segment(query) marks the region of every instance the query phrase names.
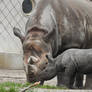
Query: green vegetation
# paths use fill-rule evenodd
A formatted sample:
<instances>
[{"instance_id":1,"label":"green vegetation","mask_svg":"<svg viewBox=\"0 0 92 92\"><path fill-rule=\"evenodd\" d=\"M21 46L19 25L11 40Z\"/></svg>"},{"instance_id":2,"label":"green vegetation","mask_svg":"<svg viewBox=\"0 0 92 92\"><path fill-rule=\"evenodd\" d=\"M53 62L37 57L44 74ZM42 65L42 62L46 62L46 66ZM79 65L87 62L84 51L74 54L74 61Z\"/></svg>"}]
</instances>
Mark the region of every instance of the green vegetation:
<instances>
[{"instance_id":1,"label":"green vegetation","mask_svg":"<svg viewBox=\"0 0 92 92\"><path fill-rule=\"evenodd\" d=\"M22 87L20 88L24 87L28 87L27 86L31 84L29 83L23 83L25 84L11 82L3 82L5 83L0 83L0 88L1 86L8 87L12 87L10 86L17 87Z\"/></svg>"},{"instance_id":2,"label":"green vegetation","mask_svg":"<svg viewBox=\"0 0 92 92\"><path fill-rule=\"evenodd\" d=\"M13 87L8 88L6 87L0 86L0 92L18 92L19 90L17 88Z\"/></svg>"},{"instance_id":3,"label":"green vegetation","mask_svg":"<svg viewBox=\"0 0 92 92\"><path fill-rule=\"evenodd\" d=\"M27 83L24 84L11 82L6 82L4 83L0 83L0 92L19 92L19 89L26 87L31 84Z\"/></svg>"},{"instance_id":4,"label":"green vegetation","mask_svg":"<svg viewBox=\"0 0 92 92\"><path fill-rule=\"evenodd\" d=\"M29 83L23 83L25 84L11 82L6 82L4 83L0 83L0 92L19 92L19 90L29 86L31 84ZM42 86L40 85L37 86L32 88L40 88L53 89L68 89L64 87L61 87L63 88L54 86L44 85ZM26 91L29 92L33 92L31 91Z\"/></svg>"}]
</instances>

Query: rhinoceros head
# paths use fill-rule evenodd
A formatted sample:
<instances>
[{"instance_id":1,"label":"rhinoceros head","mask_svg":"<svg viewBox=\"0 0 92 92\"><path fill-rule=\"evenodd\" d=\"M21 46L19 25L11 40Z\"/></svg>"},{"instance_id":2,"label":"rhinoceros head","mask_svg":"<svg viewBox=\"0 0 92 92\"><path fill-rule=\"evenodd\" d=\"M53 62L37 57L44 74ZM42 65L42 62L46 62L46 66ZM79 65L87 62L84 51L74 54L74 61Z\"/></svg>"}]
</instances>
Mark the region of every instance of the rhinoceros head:
<instances>
[{"instance_id":1,"label":"rhinoceros head","mask_svg":"<svg viewBox=\"0 0 92 92\"><path fill-rule=\"evenodd\" d=\"M56 76L57 72L56 68L55 61L50 55L46 55L46 56L48 60L48 64L44 70L42 71L37 75L39 79L38 80L38 81L42 81L49 80Z\"/></svg>"},{"instance_id":2,"label":"rhinoceros head","mask_svg":"<svg viewBox=\"0 0 92 92\"><path fill-rule=\"evenodd\" d=\"M23 56L25 69L27 76L27 80L30 82L35 82L37 78L36 75L46 67L48 63L48 59L46 57L47 54L51 52L50 48L51 48L49 44L50 43L46 43L46 39L44 40L43 36L45 33L43 30L35 28L30 31L32 32L28 32L25 36L22 35L20 30L18 28L14 28L13 30L15 35L20 38L21 41L23 45L23 50L24 58Z\"/></svg>"}]
</instances>

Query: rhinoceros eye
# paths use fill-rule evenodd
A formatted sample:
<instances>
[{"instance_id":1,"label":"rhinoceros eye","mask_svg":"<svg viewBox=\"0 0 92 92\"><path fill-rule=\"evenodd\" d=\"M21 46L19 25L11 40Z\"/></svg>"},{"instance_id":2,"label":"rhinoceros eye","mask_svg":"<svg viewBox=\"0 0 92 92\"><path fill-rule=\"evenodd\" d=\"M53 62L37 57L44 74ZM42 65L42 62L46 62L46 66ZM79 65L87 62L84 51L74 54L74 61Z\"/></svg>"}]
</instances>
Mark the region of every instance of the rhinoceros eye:
<instances>
[{"instance_id":1,"label":"rhinoceros eye","mask_svg":"<svg viewBox=\"0 0 92 92\"><path fill-rule=\"evenodd\" d=\"M32 48L30 49L33 54L39 56L40 57L42 53L43 52L39 50L39 51L34 48L35 47L30 47Z\"/></svg>"}]
</instances>

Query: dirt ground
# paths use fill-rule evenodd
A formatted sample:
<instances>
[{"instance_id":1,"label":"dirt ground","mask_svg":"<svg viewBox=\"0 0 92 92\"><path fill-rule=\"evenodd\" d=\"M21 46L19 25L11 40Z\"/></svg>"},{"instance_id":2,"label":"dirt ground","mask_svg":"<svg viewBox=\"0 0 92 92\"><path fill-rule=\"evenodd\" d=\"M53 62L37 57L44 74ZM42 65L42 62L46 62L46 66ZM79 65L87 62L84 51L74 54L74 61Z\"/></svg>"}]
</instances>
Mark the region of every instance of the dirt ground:
<instances>
[{"instance_id":1,"label":"dirt ground","mask_svg":"<svg viewBox=\"0 0 92 92\"><path fill-rule=\"evenodd\" d=\"M10 82L21 83L25 83L26 82L26 78L25 71L23 70L4 70L0 69L0 83L6 82ZM56 85L56 78L53 79L49 81L46 81L45 84L52 85Z\"/></svg>"}]
</instances>

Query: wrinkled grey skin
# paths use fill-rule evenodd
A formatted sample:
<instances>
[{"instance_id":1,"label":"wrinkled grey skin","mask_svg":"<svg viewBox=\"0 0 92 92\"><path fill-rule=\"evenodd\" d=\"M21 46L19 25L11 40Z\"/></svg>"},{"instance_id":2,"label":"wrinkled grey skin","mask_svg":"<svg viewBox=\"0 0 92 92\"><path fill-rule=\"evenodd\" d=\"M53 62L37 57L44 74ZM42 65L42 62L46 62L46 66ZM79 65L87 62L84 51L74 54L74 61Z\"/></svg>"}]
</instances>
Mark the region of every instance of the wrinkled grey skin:
<instances>
[{"instance_id":1,"label":"wrinkled grey skin","mask_svg":"<svg viewBox=\"0 0 92 92\"><path fill-rule=\"evenodd\" d=\"M25 35L23 36L18 30L14 30L14 34L20 38L23 44L24 57L25 69L27 74L28 80L28 81L33 82L35 82L37 74L45 68L47 64L48 60L45 58L46 54L50 53L53 57L55 57L62 53L64 51L71 48L81 48L79 49L85 48L83 49L91 48L92 46L92 4L89 2L85 0L38 0L38 1L31 13L27 22L25 30ZM61 77L60 76L58 76L62 74L58 74L57 76L59 79L60 81ZM28 65L30 65L30 70L28 69ZM40 48L42 50L39 50L39 46ZM31 58L29 57L32 56ZM80 78L79 81L80 83ZM60 82L59 80L58 83ZM31 46L32 44L32 48ZM30 71L27 71L28 70Z\"/></svg>"},{"instance_id":2,"label":"wrinkled grey skin","mask_svg":"<svg viewBox=\"0 0 92 92\"><path fill-rule=\"evenodd\" d=\"M62 72L63 75L61 75L62 77L62 82L58 85L61 86L65 86L69 88L73 88L74 80L76 76L76 74L85 74L89 75L87 74L92 74L92 49L70 49L66 51L62 54L57 57L58 58L53 59L49 56L47 56L47 57L49 61L49 63L45 69L40 73L38 77L39 77L39 80L49 80L56 76L58 73L58 72ZM60 81L59 79L58 81Z\"/></svg>"}]
</instances>

